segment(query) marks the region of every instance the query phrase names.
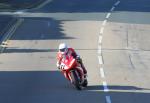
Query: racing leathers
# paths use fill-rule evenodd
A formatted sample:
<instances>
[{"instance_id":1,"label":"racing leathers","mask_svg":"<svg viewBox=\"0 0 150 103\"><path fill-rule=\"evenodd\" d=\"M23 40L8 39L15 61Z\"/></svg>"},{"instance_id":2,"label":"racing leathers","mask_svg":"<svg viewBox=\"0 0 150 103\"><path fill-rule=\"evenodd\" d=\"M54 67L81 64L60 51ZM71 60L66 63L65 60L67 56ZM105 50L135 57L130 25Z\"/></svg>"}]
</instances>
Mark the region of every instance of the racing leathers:
<instances>
[{"instance_id":1,"label":"racing leathers","mask_svg":"<svg viewBox=\"0 0 150 103\"><path fill-rule=\"evenodd\" d=\"M63 55L71 55L80 63L83 70L85 77L87 74L87 69L86 71L84 64L83 66L82 60L78 54L77 56L77 54L73 48L68 48L68 50L66 54L63 54L60 52L57 53L57 65L56 63L58 70L60 68L60 64L63 57Z\"/></svg>"}]
</instances>

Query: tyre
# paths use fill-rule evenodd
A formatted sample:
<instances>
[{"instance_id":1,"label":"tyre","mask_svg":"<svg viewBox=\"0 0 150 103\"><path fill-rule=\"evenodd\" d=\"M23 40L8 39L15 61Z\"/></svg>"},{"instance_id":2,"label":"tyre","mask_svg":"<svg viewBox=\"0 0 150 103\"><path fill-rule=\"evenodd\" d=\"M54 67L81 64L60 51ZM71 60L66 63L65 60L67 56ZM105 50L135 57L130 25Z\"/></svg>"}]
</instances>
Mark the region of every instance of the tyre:
<instances>
[{"instance_id":1,"label":"tyre","mask_svg":"<svg viewBox=\"0 0 150 103\"><path fill-rule=\"evenodd\" d=\"M82 85L83 87L87 87L88 83L87 79L85 79Z\"/></svg>"},{"instance_id":2,"label":"tyre","mask_svg":"<svg viewBox=\"0 0 150 103\"><path fill-rule=\"evenodd\" d=\"M71 74L71 76L73 83L77 90L81 90L82 88L82 86L80 84L80 80L77 75L76 72L77 71L72 71Z\"/></svg>"}]
</instances>

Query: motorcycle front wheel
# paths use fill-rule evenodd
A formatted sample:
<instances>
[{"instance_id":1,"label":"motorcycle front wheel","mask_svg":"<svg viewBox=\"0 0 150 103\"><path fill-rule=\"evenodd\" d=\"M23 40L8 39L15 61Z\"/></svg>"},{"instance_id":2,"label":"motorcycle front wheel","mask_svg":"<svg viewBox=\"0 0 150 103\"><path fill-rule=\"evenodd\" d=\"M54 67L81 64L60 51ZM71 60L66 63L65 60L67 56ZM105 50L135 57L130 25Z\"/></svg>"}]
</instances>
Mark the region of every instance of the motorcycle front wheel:
<instances>
[{"instance_id":1,"label":"motorcycle front wheel","mask_svg":"<svg viewBox=\"0 0 150 103\"><path fill-rule=\"evenodd\" d=\"M80 78L78 74L77 75L76 71L72 71L71 74L72 82L76 88L78 90L82 90L82 86L80 84Z\"/></svg>"}]
</instances>

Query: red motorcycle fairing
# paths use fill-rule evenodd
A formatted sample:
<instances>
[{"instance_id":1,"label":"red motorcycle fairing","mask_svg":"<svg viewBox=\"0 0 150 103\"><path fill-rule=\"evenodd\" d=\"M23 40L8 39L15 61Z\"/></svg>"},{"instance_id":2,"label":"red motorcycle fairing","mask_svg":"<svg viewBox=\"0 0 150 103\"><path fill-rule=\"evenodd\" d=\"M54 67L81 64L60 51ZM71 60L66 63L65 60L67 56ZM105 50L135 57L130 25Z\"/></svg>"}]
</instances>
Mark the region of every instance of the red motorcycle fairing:
<instances>
[{"instance_id":1,"label":"red motorcycle fairing","mask_svg":"<svg viewBox=\"0 0 150 103\"><path fill-rule=\"evenodd\" d=\"M74 70L75 71L77 76L82 79L81 80L85 79L84 78L83 69L79 66L69 71L66 75L68 80L72 81L71 74L72 71Z\"/></svg>"},{"instance_id":2,"label":"red motorcycle fairing","mask_svg":"<svg viewBox=\"0 0 150 103\"><path fill-rule=\"evenodd\" d=\"M71 76L70 77L71 71L75 70L73 71L77 71L77 73L75 74L79 75L82 80L84 79L83 73L84 75L83 70L81 66L76 60L76 59L72 57L74 56L65 56L62 60L60 68L61 68L61 70L65 77L66 78L70 81L72 81Z\"/></svg>"}]
</instances>

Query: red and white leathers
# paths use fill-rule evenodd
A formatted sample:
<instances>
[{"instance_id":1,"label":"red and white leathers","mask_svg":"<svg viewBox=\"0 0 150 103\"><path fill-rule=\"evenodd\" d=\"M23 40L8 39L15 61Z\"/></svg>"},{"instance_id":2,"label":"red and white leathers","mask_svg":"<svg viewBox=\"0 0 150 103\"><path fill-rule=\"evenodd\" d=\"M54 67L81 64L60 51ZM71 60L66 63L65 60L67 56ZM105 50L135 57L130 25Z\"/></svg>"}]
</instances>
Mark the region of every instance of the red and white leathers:
<instances>
[{"instance_id":1,"label":"red and white leathers","mask_svg":"<svg viewBox=\"0 0 150 103\"><path fill-rule=\"evenodd\" d=\"M58 68L59 68L61 61L63 57L63 55L69 55L67 56L71 55L75 58L79 57L78 56L74 49L72 48L67 48L67 52L64 54L63 54L59 51L57 54L57 64L56 64ZM87 73L87 71L84 66L82 62L82 60L80 63L83 69L84 74L86 75Z\"/></svg>"}]
</instances>

